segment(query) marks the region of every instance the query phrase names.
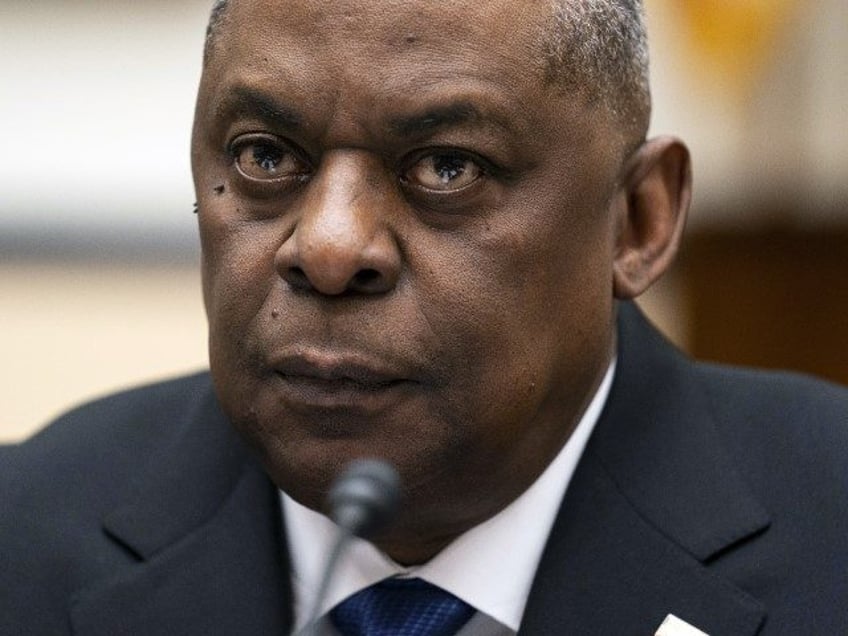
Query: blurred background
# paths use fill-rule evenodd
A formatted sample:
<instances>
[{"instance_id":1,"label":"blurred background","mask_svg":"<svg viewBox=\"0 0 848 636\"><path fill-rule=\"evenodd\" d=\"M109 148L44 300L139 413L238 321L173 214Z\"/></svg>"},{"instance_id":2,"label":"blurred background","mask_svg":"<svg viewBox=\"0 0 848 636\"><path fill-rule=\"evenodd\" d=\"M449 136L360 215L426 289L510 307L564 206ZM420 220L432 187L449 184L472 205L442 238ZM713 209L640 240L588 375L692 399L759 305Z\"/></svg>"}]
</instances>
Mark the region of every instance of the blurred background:
<instances>
[{"instance_id":1,"label":"blurred background","mask_svg":"<svg viewBox=\"0 0 848 636\"><path fill-rule=\"evenodd\" d=\"M188 153L190 128L206 18L212 0L2 0L0 30L0 230L0 441L20 440L72 405L115 389L200 368L206 365L206 330L199 285L197 244ZM654 134L677 133L691 145L695 165L696 197L682 257L669 276L641 302L674 341L698 357L770 367L792 367L848 383L848 37L848 2L838 0L647 0L655 98Z\"/></svg>"}]
</instances>

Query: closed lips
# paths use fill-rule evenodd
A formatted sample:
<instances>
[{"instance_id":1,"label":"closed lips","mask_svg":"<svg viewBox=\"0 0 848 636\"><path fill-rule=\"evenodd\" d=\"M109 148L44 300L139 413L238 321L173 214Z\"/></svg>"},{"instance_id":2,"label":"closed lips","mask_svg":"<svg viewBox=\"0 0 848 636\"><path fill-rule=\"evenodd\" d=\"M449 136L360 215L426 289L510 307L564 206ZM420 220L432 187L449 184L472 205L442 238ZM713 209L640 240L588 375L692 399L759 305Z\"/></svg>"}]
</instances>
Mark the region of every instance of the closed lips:
<instances>
[{"instance_id":1,"label":"closed lips","mask_svg":"<svg viewBox=\"0 0 848 636\"><path fill-rule=\"evenodd\" d=\"M321 361L308 359L304 357L290 357L275 365L275 372L285 379L296 382L312 383L329 388L335 386L341 389L355 389L374 390L391 386L406 381L402 373L349 361L336 361L325 359Z\"/></svg>"}]
</instances>

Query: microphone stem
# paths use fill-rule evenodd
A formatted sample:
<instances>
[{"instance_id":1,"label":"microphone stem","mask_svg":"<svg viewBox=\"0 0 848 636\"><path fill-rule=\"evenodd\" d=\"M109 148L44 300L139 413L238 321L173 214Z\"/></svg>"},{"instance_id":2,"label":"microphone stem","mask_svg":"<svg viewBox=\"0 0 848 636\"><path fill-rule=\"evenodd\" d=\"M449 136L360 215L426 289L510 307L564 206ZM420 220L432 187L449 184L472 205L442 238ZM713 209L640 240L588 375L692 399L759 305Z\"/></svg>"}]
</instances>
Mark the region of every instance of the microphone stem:
<instances>
[{"instance_id":1,"label":"microphone stem","mask_svg":"<svg viewBox=\"0 0 848 636\"><path fill-rule=\"evenodd\" d=\"M340 527L337 536L327 560L322 578L315 599L314 604L310 611L308 623L302 636L318 636L317 625L321 615L321 608L325 599L334 573L342 556L354 535L349 529Z\"/></svg>"}]
</instances>

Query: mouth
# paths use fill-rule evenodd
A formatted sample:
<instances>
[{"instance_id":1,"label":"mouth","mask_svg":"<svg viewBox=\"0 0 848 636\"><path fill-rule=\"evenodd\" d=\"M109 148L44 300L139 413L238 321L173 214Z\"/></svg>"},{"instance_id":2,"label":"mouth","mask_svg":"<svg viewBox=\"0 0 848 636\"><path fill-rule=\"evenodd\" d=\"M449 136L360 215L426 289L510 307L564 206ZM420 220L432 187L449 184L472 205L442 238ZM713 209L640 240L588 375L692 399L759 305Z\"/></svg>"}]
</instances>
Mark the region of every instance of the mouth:
<instances>
[{"instance_id":1,"label":"mouth","mask_svg":"<svg viewBox=\"0 0 848 636\"><path fill-rule=\"evenodd\" d=\"M289 406L298 410L344 410L368 413L375 413L389 407L416 383L402 371L389 365L334 355L311 354L289 356L276 363L273 368L284 400Z\"/></svg>"}]
</instances>

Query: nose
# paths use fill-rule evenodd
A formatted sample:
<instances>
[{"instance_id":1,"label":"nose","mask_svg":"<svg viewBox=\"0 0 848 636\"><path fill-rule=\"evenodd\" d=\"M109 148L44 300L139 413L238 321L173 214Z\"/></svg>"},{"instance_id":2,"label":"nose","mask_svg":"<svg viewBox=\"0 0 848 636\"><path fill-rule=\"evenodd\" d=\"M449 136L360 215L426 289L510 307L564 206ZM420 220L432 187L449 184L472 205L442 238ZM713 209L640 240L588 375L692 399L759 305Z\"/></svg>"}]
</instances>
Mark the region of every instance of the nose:
<instances>
[{"instance_id":1,"label":"nose","mask_svg":"<svg viewBox=\"0 0 848 636\"><path fill-rule=\"evenodd\" d=\"M358 151L326 153L319 169L306 187L301 214L292 233L279 248L275 256L275 265L280 276L295 289L329 295L340 295L348 293L377 294L388 292L396 285L401 269L401 252L390 226L389 219L392 197L379 177L385 169L377 158Z\"/></svg>"}]
</instances>

